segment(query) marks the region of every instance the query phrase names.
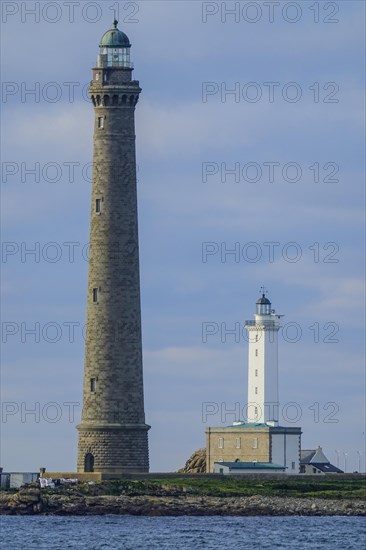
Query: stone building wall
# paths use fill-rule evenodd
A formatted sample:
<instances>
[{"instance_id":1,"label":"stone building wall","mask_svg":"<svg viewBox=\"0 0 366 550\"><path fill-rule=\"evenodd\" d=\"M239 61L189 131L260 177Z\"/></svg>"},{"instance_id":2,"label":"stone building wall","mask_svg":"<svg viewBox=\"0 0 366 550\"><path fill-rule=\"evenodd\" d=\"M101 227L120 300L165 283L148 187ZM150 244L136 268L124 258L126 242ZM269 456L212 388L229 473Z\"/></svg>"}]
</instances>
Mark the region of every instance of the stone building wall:
<instances>
[{"instance_id":1,"label":"stone building wall","mask_svg":"<svg viewBox=\"0 0 366 550\"><path fill-rule=\"evenodd\" d=\"M256 461L261 462L270 462L270 433L269 428L238 428L234 427L210 428L206 428L206 440L207 472L214 472L214 461L222 461L233 462L237 461L246 462Z\"/></svg>"},{"instance_id":2,"label":"stone building wall","mask_svg":"<svg viewBox=\"0 0 366 550\"><path fill-rule=\"evenodd\" d=\"M301 428L297 427L286 427L262 425L258 426L245 425L237 426L210 428L206 428L206 473L214 472L214 463L219 461L230 462L238 461L243 462L271 462L286 467L286 473L291 474L300 473Z\"/></svg>"}]
</instances>

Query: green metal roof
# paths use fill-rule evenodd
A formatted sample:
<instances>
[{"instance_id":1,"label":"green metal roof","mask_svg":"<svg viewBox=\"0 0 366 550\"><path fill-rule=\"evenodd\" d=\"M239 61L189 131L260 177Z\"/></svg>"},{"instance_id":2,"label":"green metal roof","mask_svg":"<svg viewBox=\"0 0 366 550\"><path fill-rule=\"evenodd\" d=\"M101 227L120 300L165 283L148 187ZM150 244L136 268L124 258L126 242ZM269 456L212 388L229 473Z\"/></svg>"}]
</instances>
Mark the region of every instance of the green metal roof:
<instances>
[{"instance_id":1,"label":"green metal roof","mask_svg":"<svg viewBox=\"0 0 366 550\"><path fill-rule=\"evenodd\" d=\"M218 464L226 466L232 469L251 469L249 468L258 469L285 469L285 466L272 463L260 462L217 462L216 460L215 464Z\"/></svg>"},{"instance_id":2,"label":"green metal roof","mask_svg":"<svg viewBox=\"0 0 366 550\"><path fill-rule=\"evenodd\" d=\"M126 34L121 31L117 28L118 21L114 20L114 28L109 30L105 32L101 39L100 43L100 47L130 47L131 45L128 38Z\"/></svg>"},{"instance_id":3,"label":"green metal roof","mask_svg":"<svg viewBox=\"0 0 366 550\"><path fill-rule=\"evenodd\" d=\"M232 428L232 427L236 428L257 427L272 427L270 426L269 426L265 423L260 423L250 422L248 423L242 422L239 424L233 424L226 427Z\"/></svg>"},{"instance_id":4,"label":"green metal roof","mask_svg":"<svg viewBox=\"0 0 366 550\"><path fill-rule=\"evenodd\" d=\"M256 301L256 304L260 304L271 305L271 303L266 297L264 293L263 293L261 297Z\"/></svg>"}]
</instances>

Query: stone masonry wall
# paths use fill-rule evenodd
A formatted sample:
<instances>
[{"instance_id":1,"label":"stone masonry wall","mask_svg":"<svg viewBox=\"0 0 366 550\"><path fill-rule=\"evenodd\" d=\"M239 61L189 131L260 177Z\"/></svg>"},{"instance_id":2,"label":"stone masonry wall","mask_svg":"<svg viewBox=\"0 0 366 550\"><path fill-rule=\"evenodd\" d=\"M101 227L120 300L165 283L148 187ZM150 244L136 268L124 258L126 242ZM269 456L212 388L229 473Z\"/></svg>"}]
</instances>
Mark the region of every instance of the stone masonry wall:
<instances>
[{"instance_id":1,"label":"stone masonry wall","mask_svg":"<svg viewBox=\"0 0 366 550\"><path fill-rule=\"evenodd\" d=\"M249 428L243 429L232 427L224 428L210 428L206 430L206 439L207 473L213 472L214 468L214 462L221 461L234 462L238 459L243 462L249 462L253 461L264 462L270 462L270 433L268 428ZM224 447L219 447L220 442ZM238 443L241 448L236 448Z\"/></svg>"}]
</instances>

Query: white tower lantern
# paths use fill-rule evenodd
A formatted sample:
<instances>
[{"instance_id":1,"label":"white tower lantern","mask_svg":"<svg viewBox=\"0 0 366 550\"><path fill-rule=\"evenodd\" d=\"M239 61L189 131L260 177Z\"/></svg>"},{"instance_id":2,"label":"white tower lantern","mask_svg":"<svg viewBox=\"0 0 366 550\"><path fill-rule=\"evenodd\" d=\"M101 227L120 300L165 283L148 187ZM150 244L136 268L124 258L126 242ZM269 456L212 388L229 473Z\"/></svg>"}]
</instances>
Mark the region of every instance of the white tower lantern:
<instances>
[{"instance_id":1,"label":"white tower lantern","mask_svg":"<svg viewBox=\"0 0 366 550\"><path fill-rule=\"evenodd\" d=\"M280 328L280 319L283 315L276 314L262 287L261 297L256 302L255 320L246 321L245 327L248 332L249 348L248 383L248 422L253 422L277 426L279 418L278 368L278 332Z\"/></svg>"}]
</instances>

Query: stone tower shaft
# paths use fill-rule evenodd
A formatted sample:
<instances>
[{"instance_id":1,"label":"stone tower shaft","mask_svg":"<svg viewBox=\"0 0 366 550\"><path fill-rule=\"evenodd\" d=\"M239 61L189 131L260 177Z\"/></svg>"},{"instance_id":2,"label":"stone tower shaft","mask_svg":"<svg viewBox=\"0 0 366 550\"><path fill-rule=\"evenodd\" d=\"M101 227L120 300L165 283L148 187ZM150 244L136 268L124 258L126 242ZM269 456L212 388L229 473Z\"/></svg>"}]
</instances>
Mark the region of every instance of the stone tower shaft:
<instances>
[{"instance_id":1,"label":"stone tower shaft","mask_svg":"<svg viewBox=\"0 0 366 550\"><path fill-rule=\"evenodd\" d=\"M139 260L134 112L141 90L138 81L131 79L132 67L129 61L129 40L119 29L115 28L103 35L97 67L93 69L93 78L89 90L95 114L89 262L87 302L87 327L85 352L83 408L81 424L77 427L79 432L78 471L116 472L121 471L148 471L148 448L147 433L149 426L145 424L143 385Z\"/></svg>"}]
</instances>

